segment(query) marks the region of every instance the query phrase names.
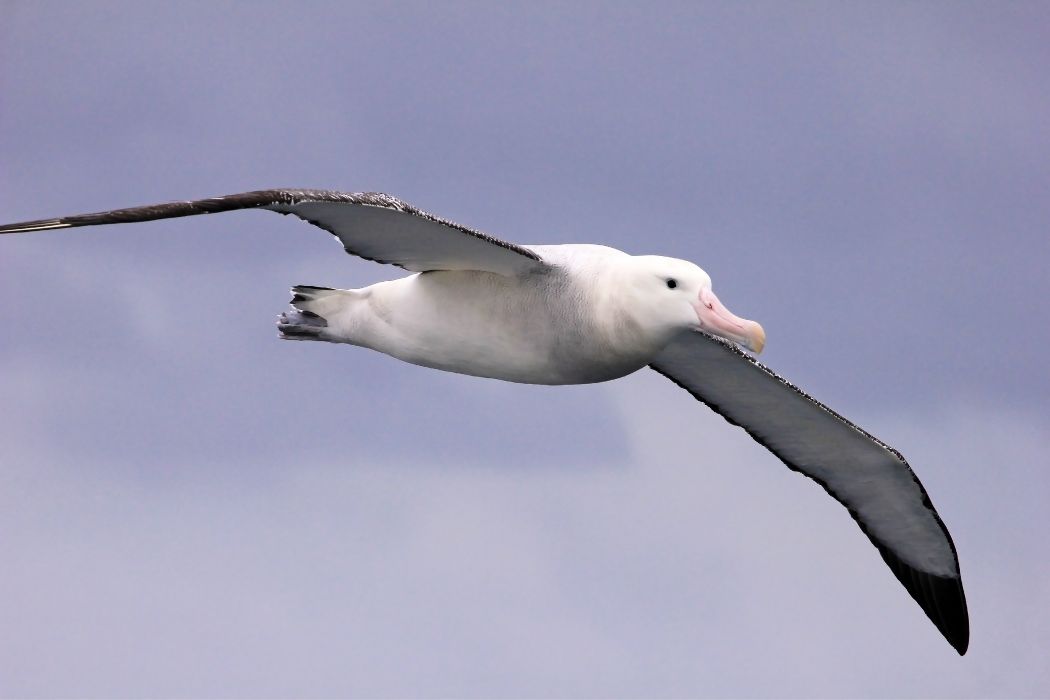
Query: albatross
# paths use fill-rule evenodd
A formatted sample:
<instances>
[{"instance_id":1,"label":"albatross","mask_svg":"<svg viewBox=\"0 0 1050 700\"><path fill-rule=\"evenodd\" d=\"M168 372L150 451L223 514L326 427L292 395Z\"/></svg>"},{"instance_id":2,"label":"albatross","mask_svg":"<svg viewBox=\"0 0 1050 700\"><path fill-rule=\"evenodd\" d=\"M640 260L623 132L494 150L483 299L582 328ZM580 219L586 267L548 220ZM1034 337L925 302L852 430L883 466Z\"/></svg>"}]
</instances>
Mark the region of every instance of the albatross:
<instances>
[{"instance_id":1,"label":"albatross","mask_svg":"<svg viewBox=\"0 0 1050 700\"><path fill-rule=\"evenodd\" d=\"M172 202L0 226L0 235L134 222L261 208L300 218L333 234L349 254L402 268L414 274L354 290L302 285L293 287L289 310L277 317L281 339L345 343L375 350L410 363L441 370L514 382L549 385L594 383L617 379L648 366L751 435L789 468L814 480L846 509L911 596L959 654L965 654L969 638L968 616L955 544L920 481L900 453L761 364L740 347L758 354L766 343L762 326L731 313L714 293L710 276L693 262L652 255L634 256L604 245L517 245L428 213L386 194L289 189L271 189L197 200Z\"/></svg>"}]
</instances>

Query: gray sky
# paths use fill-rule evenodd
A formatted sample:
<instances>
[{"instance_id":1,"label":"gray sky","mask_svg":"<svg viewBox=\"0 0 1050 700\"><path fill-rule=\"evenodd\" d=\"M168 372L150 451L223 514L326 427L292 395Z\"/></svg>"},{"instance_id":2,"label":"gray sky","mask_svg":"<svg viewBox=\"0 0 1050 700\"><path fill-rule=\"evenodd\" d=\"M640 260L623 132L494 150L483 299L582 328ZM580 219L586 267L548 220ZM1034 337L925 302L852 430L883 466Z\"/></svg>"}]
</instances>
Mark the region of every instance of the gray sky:
<instances>
[{"instance_id":1,"label":"gray sky","mask_svg":"<svg viewBox=\"0 0 1050 700\"><path fill-rule=\"evenodd\" d=\"M728 308L763 323L769 340L763 361L903 452L922 479L957 542L972 619L971 652L960 659L915 605L841 507L678 388L648 371L608 385L558 388L519 386L425 370L356 348L278 342L273 322L294 283L352 287L395 276L399 271L346 257L326 233L262 212L3 238L0 252L0 695L407 696L1045 696L1050 694L1050 548L1047 531L1050 372L1046 372L1047 227L1050 220L1050 12L1044 3L581 4L63 3L0 2L0 218L5 222L279 186L386 191L433 212L520 243L594 242L690 259L707 269Z\"/></svg>"}]
</instances>

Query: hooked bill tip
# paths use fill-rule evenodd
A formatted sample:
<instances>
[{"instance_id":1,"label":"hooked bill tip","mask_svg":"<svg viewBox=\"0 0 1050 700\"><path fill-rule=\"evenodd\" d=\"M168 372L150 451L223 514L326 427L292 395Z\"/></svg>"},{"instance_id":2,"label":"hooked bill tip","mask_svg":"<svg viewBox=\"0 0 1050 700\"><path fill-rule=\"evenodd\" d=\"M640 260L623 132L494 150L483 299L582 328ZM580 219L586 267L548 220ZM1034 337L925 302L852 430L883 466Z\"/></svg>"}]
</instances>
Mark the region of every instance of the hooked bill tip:
<instances>
[{"instance_id":1,"label":"hooked bill tip","mask_svg":"<svg viewBox=\"0 0 1050 700\"><path fill-rule=\"evenodd\" d=\"M756 354L761 353L766 343L766 336L764 330L761 325L756 322L752 322L752 326L749 330L747 347Z\"/></svg>"}]
</instances>

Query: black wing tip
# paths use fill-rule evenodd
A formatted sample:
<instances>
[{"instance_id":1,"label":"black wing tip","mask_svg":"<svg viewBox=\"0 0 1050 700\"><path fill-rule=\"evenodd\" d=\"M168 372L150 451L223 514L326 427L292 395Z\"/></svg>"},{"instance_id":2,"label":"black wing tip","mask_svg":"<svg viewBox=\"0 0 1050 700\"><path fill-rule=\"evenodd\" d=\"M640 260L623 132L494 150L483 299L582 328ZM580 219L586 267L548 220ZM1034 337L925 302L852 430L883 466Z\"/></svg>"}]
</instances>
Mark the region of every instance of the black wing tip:
<instances>
[{"instance_id":1,"label":"black wing tip","mask_svg":"<svg viewBox=\"0 0 1050 700\"><path fill-rule=\"evenodd\" d=\"M969 644L969 631L967 626L965 633L955 639L947 638L949 642L955 649L960 656L964 656L967 652Z\"/></svg>"},{"instance_id":2,"label":"black wing tip","mask_svg":"<svg viewBox=\"0 0 1050 700\"><path fill-rule=\"evenodd\" d=\"M0 226L0 235L5 234L31 232L43 231L70 228L73 224L68 223L63 219L49 219L45 220L41 220L22 222Z\"/></svg>"},{"instance_id":3,"label":"black wing tip","mask_svg":"<svg viewBox=\"0 0 1050 700\"><path fill-rule=\"evenodd\" d=\"M918 570L904 562L889 550L873 540L890 569L912 597L949 643L962 657L968 649L970 633L968 611L964 592L960 576L942 576Z\"/></svg>"}]
</instances>

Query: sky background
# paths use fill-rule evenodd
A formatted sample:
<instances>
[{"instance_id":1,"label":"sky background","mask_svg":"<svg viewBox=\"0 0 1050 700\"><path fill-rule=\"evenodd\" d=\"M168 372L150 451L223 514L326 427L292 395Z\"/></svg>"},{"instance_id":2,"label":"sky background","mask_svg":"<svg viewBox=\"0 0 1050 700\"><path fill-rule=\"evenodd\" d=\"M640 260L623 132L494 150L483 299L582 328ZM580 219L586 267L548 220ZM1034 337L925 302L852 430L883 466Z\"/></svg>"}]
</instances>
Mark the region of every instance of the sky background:
<instances>
[{"instance_id":1,"label":"sky background","mask_svg":"<svg viewBox=\"0 0 1050 700\"><path fill-rule=\"evenodd\" d=\"M401 272L346 256L327 233L262 211L0 239L0 696L538 696L852 696L1037 697L1050 695L1050 520L1047 230L1050 220L1050 8L1044 3L425 4L20 2L0 1L0 220L7 222L281 186L388 192L435 213L519 243L591 242L690 259L708 270L725 305L767 329L764 362L904 453L926 486L958 546L973 628L970 652L960 659L892 575L842 507L685 393L648 369L612 384L557 388L522 386L425 370L355 347L279 342L273 323L295 284L359 287Z\"/></svg>"}]
</instances>

